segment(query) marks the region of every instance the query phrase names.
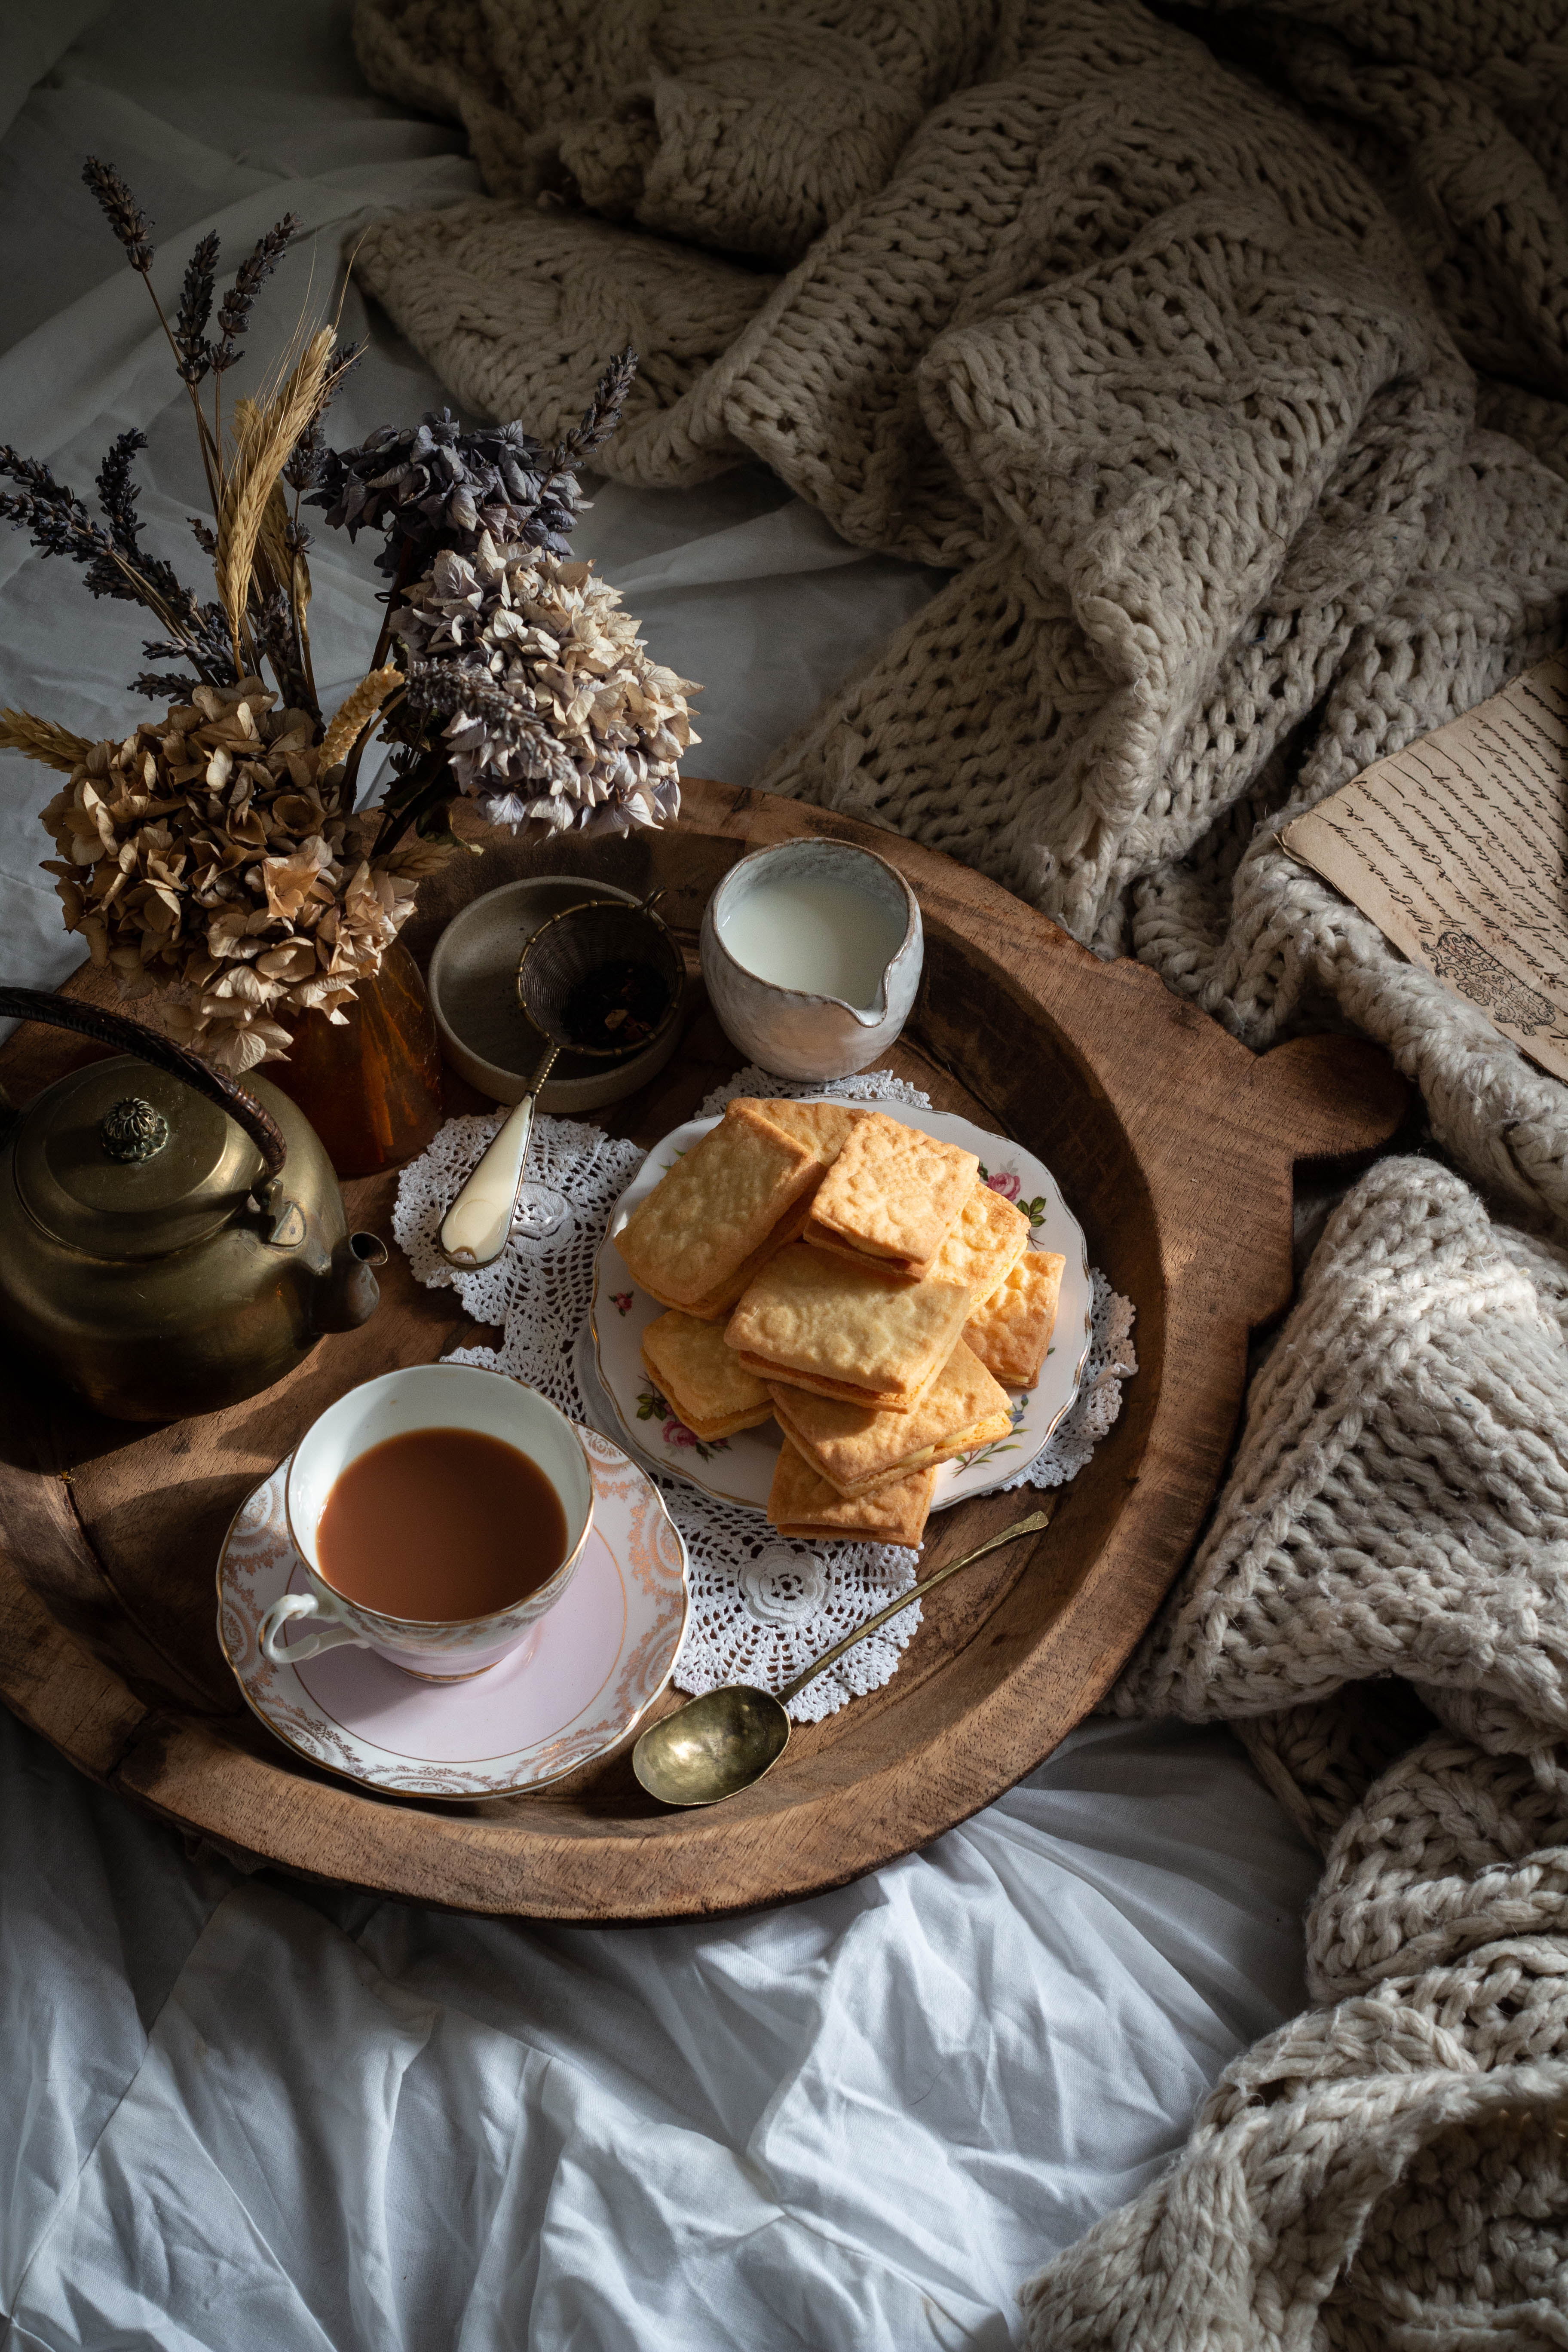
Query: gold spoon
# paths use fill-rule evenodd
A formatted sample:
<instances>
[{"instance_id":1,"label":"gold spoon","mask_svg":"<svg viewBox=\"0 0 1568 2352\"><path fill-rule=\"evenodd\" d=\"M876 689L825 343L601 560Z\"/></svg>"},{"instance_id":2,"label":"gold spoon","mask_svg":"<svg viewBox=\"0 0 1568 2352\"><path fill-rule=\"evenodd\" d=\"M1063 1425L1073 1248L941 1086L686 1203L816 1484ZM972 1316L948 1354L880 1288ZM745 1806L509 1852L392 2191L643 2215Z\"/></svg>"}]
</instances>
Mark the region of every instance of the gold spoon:
<instances>
[{"instance_id":1,"label":"gold spoon","mask_svg":"<svg viewBox=\"0 0 1568 2352\"><path fill-rule=\"evenodd\" d=\"M648 1727L632 1750L633 1769L643 1788L663 1803L686 1807L716 1803L741 1792L765 1775L781 1758L791 1736L787 1702L855 1645L952 1576L994 1550L1048 1526L1056 1497L1046 1508L1033 1513L899 1595L774 1695L749 1685L723 1685L694 1699Z\"/></svg>"}]
</instances>

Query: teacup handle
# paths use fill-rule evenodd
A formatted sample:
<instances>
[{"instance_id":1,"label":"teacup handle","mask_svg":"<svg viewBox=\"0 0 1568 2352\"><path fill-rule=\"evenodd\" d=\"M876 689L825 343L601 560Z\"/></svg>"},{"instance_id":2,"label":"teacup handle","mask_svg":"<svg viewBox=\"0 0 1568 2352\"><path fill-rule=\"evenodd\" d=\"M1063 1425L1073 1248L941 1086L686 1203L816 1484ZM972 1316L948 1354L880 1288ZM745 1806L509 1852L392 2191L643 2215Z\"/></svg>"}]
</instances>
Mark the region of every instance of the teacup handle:
<instances>
[{"instance_id":1,"label":"teacup handle","mask_svg":"<svg viewBox=\"0 0 1568 2352\"><path fill-rule=\"evenodd\" d=\"M348 1643L368 1647L367 1638L321 1601L314 1592L284 1594L267 1610L258 1630L258 1642L263 1656L274 1664L296 1664L306 1662L328 1649ZM320 1630L287 1645L281 1638L283 1629L291 1620L310 1616L323 1620Z\"/></svg>"}]
</instances>

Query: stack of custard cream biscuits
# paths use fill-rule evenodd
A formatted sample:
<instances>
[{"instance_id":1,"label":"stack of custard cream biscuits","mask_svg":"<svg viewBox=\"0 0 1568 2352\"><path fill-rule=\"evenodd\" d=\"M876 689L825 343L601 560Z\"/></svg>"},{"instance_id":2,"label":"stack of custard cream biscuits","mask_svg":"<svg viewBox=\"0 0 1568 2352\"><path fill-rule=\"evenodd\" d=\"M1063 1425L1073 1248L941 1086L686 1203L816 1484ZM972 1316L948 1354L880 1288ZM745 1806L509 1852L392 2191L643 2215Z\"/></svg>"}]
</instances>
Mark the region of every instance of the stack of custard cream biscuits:
<instances>
[{"instance_id":1,"label":"stack of custard cream biscuits","mask_svg":"<svg viewBox=\"0 0 1568 2352\"><path fill-rule=\"evenodd\" d=\"M1028 1248L1028 1219L980 1179L977 1157L870 1109L834 1102L737 1099L708 1135L671 1167L615 1238L633 1278L668 1310L645 1330L642 1357L657 1391L699 1439L710 1443L775 1418L784 1435L767 1513L782 1535L920 1545L940 1464L1005 1436L1012 1426L1007 1390L1034 1388L1051 1338L1065 1259Z\"/></svg>"}]
</instances>

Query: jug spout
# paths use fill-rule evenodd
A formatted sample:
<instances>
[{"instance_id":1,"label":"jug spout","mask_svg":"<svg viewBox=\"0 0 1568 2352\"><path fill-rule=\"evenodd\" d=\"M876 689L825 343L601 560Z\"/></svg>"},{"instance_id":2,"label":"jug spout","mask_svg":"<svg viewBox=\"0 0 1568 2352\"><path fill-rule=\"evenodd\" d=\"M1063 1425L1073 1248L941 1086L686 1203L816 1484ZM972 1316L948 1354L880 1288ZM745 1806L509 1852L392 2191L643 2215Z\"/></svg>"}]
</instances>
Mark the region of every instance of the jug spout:
<instances>
[{"instance_id":1,"label":"jug spout","mask_svg":"<svg viewBox=\"0 0 1568 2352\"><path fill-rule=\"evenodd\" d=\"M321 1278L314 1296L312 1321L317 1331L324 1334L355 1329L368 1319L379 1304L379 1288L373 1269L385 1264L389 1254L384 1242L372 1233L361 1232L346 1235L334 1248L327 1273Z\"/></svg>"}]
</instances>

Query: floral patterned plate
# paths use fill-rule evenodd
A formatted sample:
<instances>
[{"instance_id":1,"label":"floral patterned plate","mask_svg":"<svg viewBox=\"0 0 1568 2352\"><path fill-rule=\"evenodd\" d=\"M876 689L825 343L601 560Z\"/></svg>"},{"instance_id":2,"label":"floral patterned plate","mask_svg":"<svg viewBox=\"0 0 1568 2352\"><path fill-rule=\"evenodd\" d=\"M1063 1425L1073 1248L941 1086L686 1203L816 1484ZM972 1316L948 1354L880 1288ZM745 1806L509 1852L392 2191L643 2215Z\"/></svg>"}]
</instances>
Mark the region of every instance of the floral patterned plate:
<instances>
[{"instance_id":1,"label":"floral patterned plate","mask_svg":"<svg viewBox=\"0 0 1568 2352\"><path fill-rule=\"evenodd\" d=\"M717 1498L765 1509L781 1440L774 1422L705 1444L678 1420L650 1381L640 1353L641 1332L664 1310L637 1287L615 1245L615 1234L669 1167L719 1122L711 1118L689 1121L655 1147L616 1207L595 1264L592 1324L598 1375L622 1430L640 1458L660 1471L674 1472ZM982 1177L1029 1215L1031 1246L1061 1252L1066 1260L1054 1338L1037 1388L1012 1397L1013 1428L1009 1435L939 1467L932 1508L941 1509L1005 1485L1032 1464L1075 1399L1089 1342L1092 1296L1085 1238L1045 1165L1016 1146L958 1117L898 1102L866 1105L979 1155Z\"/></svg>"},{"instance_id":2,"label":"floral patterned plate","mask_svg":"<svg viewBox=\"0 0 1568 2352\"><path fill-rule=\"evenodd\" d=\"M536 1640L468 1682L445 1686L415 1680L366 1649L342 1645L297 1666L274 1666L261 1656L256 1633L267 1608L282 1591L304 1590L304 1570L287 1532L282 1502L287 1459L251 1493L230 1525L217 1568L219 1641L248 1706L279 1738L319 1766L371 1787L412 1797L461 1799L513 1794L544 1786L618 1745L668 1682L686 1626L689 1601L685 1545L655 1486L620 1448L593 1430L581 1429L595 1487L594 1526L579 1568L561 1599L541 1622Z\"/></svg>"}]
</instances>

